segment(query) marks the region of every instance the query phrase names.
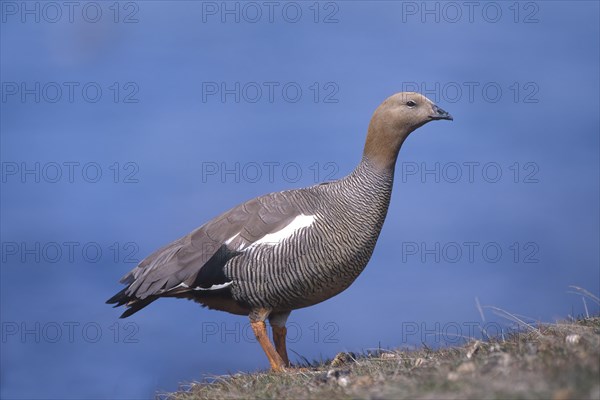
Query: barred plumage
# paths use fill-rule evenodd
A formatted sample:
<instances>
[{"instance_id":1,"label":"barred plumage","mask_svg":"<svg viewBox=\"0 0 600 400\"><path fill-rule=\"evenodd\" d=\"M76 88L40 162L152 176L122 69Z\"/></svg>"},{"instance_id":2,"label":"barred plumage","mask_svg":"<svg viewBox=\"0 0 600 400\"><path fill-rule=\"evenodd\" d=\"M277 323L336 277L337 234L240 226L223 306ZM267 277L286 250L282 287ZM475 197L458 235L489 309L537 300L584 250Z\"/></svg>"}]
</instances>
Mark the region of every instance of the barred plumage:
<instances>
[{"instance_id":1,"label":"barred plumage","mask_svg":"<svg viewBox=\"0 0 600 400\"><path fill-rule=\"evenodd\" d=\"M393 174L377 172L365 157L354 172L340 180L303 189L282 192L278 194L297 206L302 214L315 216L314 223L308 228L301 229L275 246L262 245L233 259L225 265L225 273L233 282L231 289L234 299L245 302L252 308L262 307L278 311L284 311L312 305L324 300L342 291L350 285L365 267L372 253L387 212L392 188Z\"/></svg>"},{"instance_id":2,"label":"barred plumage","mask_svg":"<svg viewBox=\"0 0 600 400\"><path fill-rule=\"evenodd\" d=\"M386 216L391 196L396 159L402 143L413 130L432 120L453 118L426 98L416 93L399 93L389 98L375 111L370 124L362 160L353 172L339 180L300 189L268 194L248 201L226 212L183 237L151 254L120 281L128 286L106 302L112 304L129 306L122 317L131 315L160 297L177 297L191 299L211 308L249 316L255 333L274 370L282 370L288 363L285 341L285 321L292 310L316 304L338 294L349 286L365 268L372 254ZM268 318L273 328L276 350L265 337L264 322Z\"/></svg>"}]
</instances>

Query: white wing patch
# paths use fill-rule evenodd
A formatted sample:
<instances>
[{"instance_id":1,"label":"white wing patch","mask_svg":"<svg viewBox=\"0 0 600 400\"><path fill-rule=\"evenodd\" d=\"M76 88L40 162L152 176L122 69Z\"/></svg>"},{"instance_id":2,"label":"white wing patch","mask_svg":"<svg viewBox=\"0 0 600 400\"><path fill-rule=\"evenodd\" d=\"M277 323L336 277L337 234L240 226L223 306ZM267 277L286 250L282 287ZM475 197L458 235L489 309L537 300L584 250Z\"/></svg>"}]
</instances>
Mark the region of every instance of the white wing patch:
<instances>
[{"instance_id":1,"label":"white wing patch","mask_svg":"<svg viewBox=\"0 0 600 400\"><path fill-rule=\"evenodd\" d=\"M208 291L221 289L227 287L233 283L233 281L230 281L225 283L212 285L212 286L207 288L197 287L192 288L192 290L199 291ZM167 291L173 290L181 287L185 288L189 288L189 286L183 282L170 289L166 290Z\"/></svg>"},{"instance_id":2,"label":"white wing patch","mask_svg":"<svg viewBox=\"0 0 600 400\"><path fill-rule=\"evenodd\" d=\"M311 226L315 220L315 215L308 215L300 214L291 221L288 225L284 227L280 230L276 232L271 233L264 236L260 239L250 245L248 248L249 249L258 245L264 244L272 246L276 245L287 238L293 235L297 230Z\"/></svg>"},{"instance_id":3,"label":"white wing patch","mask_svg":"<svg viewBox=\"0 0 600 400\"><path fill-rule=\"evenodd\" d=\"M238 233L230 238L224 242L225 245L229 245L232 241L240 235L239 231Z\"/></svg>"},{"instance_id":4,"label":"white wing patch","mask_svg":"<svg viewBox=\"0 0 600 400\"><path fill-rule=\"evenodd\" d=\"M203 291L217 290L220 289L227 287L233 283L233 281L231 281L221 284L212 285L211 287L207 288L197 287L193 288L193 290L198 291L198 290Z\"/></svg>"},{"instance_id":5,"label":"white wing patch","mask_svg":"<svg viewBox=\"0 0 600 400\"><path fill-rule=\"evenodd\" d=\"M317 218L313 215L307 215L301 214L296 217L287 225L278 231L266 235L244 249L242 244L241 248L236 249L239 251L250 249L259 245L266 245L273 246L290 237L298 230L312 225ZM222 284L215 284L208 288L196 287L190 288L191 290L198 291L207 291L223 289L227 287L233 283L233 280ZM168 291L180 288L189 288L189 286L182 282L174 287L164 291ZM234 241L241 233L236 234L224 242L225 245L228 245Z\"/></svg>"}]
</instances>

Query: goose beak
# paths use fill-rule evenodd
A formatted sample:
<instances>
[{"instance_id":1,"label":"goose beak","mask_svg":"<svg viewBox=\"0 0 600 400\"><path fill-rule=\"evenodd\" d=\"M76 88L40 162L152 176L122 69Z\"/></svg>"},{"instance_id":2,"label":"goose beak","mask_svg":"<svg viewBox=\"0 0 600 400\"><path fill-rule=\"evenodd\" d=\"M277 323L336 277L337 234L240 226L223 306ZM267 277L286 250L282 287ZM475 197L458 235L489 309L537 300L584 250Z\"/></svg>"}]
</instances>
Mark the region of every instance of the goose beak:
<instances>
[{"instance_id":1,"label":"goose beak","mask_svg":"<svg viewBox=\"0 0 600 400\"><path fill-rule=\"evenodd\" d=\"M453 117L447 112L441 108L436 105L433 105L433 114L429 117L433 120L453 120Z\"/></svg>"}]
</instances>

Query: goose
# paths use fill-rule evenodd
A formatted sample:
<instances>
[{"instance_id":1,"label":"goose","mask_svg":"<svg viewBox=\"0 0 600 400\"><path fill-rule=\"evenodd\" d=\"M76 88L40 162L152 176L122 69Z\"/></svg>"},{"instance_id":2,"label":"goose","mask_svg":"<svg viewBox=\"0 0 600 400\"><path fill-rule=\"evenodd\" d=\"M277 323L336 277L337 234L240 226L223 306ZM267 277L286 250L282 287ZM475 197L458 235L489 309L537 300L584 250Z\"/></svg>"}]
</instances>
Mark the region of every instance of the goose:
<instances>
[{"instance_id":1,"label":"goose","mask_svg":"<svg viewBox=\"0 0 600 400\"><path fill-rule=\"evenodd\" d=\"M369 124L362 159L352 172L341 179L304 188L271 193L247 201L221 214L190 233L159 249L144 259L120 280L126 287L108 300L108 304L127 307L120 318L128 317L161 297L169 297L191 299L208 308L248 316L255 336L268 358L272 371L281 372L290 367L286 346L286 321L292 310L314 305L335 296L350 286L366 266L373 252L387 213L392 191L395 166L400 148L411 132L429 122L436 120L453 120L452 116L423 95L412 91L393 94L375 109ZM265 320L271 323L273 342L269 340Z\"/></svg>"}]
</instances>

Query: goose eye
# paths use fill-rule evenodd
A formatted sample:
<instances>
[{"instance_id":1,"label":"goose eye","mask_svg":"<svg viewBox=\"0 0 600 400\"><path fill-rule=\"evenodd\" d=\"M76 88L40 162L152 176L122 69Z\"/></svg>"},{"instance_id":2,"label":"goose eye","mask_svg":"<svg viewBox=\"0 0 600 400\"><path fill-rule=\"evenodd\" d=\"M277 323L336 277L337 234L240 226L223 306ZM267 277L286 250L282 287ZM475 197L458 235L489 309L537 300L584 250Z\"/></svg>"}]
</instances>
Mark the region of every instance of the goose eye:
<instances>
[{"instance_id":1,"label":"goose eye","mask_svg":"<svg viewBox=\"0 0 600 400\"><path fill-rule=\"evenodd\" d=\"M414 101L411 100L407 102L406 105L411 108L417 105L416 104Z\"/></svg>"}]
</instances>

